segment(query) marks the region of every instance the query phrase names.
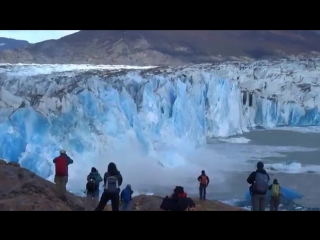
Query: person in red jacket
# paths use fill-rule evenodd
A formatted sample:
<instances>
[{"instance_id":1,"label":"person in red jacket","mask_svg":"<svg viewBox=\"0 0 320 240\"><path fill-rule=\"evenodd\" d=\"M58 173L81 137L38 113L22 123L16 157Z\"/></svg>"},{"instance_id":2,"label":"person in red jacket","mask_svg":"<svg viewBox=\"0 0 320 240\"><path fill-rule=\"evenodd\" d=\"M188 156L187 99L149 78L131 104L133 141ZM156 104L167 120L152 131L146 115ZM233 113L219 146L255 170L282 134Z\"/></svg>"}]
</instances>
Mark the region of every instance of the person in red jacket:
<instances>
[{"instance_id":1,"label":"person in red jacket","mask_svg":"<svg viewBox=\"0 0 320 240\"><path fill-rule=\"evenodd\" d=\"M60 156L56 157L53 161L53 162L55 165L55 174L54 181L56 186L56 190L57 192L60 196L64 196L66 192L66 187L68 180L68 165L73 163L73 160L67 155L65 150L60 150Z\"/></svg>"}]
</instances>

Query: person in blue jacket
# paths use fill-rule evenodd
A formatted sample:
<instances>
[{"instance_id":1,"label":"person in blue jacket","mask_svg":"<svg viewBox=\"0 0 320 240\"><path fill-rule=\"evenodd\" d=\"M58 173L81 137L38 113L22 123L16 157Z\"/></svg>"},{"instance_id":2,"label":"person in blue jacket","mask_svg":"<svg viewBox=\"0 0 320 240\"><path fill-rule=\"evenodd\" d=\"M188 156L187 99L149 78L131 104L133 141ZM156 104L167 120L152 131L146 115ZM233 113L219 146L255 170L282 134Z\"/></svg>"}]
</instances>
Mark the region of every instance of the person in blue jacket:
<instances>
[{"instance_id":1,"label":"person in blue jacket","mask_svg":"<svg viewBox=\"0 0 320 240\"><path fill-rule=\"evenodd\" d=\"M130 211L131 206L132 198L133 191L130 184L128 184L125 189L122 190L121 195L121 200L122 204L121 211Z\"/></svg>"},{"instance_id":2,"label":"person in blue jacket","mask_svg":"<svg viewBox=\"0 0 320 240\"><path fill-rule=\"evenodd\" d=\"M95 209L98 204L99 200L99 188L100 182L104 181L103 180L101 176L95 167L92 167L90 174L87 177L86 192L87 196L86 201L86 208L87 210L91 210Z\"/></svg>"}]
</instances>

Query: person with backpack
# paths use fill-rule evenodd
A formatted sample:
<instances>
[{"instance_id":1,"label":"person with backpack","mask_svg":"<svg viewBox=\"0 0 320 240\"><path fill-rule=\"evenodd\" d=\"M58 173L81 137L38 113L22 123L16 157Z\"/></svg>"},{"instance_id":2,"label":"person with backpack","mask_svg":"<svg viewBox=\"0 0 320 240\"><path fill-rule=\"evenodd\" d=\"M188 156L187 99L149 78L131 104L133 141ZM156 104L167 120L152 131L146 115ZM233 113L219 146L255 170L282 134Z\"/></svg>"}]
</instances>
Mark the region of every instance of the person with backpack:
<instances>
[{"instance_id":1,"label":"person with backpack","mask_svg":"<svg viewBox=\"0 0 320 240\"><path fill-rule=\"evenodd\" d=\"M253 172L248 176L247 181L251 186L249 188L251 196L252 210L255 211L265 211L266 205L266 196L269 186L269 182L270 178L267 172L265 171L263 163L259 161L257 164L257 170Z\"/></svg>"},{"instance_id":2,"label":"person with backpack","mask_svg":"<svg viewBox=\"0 0 320 240\"><path fill-rule=\"evenodd\" d=\"M117 169L115 163L111 162L108 166L108 170L104 175L104 183L103 188L104 186L104 191L101 197L98 205L94 211L103 211L105 207L109 200L111 200L112 211L119 211L119 199L120 187L123 181L122 175L121 174Z\"/></svg>"},{"instance_id":3,"label":"person with backpack","mask_svg":"<svg viewBox=\"0 0 320 240\"><path fill-rule=\"evenodd\" d=\"M206 200L206 189L209 183L209 177L206 175L204 170L202 170L201 175L196 179L198 180L200 184L199 189L200 200Z\"/></svg>"},{"instance_id":4,"label":"person with backpack","mask_svg":"<svg viewBox=\"0 0 320 240\"><path fill-rule=\"evenodd\" d=\"M128 184L125 189L123 189L120 195L120 199L122 203L122 206L121 211L130 211L131 207L132 197L132 195L134 192L132 189L130 184Z\"/></svg>"},{"instance_id":5,"label":"person with backpack","mask_svg":"<svg viewBox=\"0 0 320 240\"><path fill-rule=\"evenodd\" d=\"M89 210L93 210L98 205L99 199L99 185L103 180L101 176L95 167L92 167L90 174L87 176L86 193L86 209Z\"/></svg>"},{"instance_id":6,"label":"person with backpack","mask_svg":"<svg viewBox=\"0 0 320 240\"><path fill-rule=\"evenodd\" d=\"M54 181L56 189L56 192L62 197L64 197L66 193L66 186L68 182L68 165L73 163L73 160L67 155L65 150L60 150L60 156L56 157L53 161L53 162L55 165L55 174Z\"/></svg>"},{"instance_id":7,"label":"person with backpack","mask_svg":"<svg viewBox=\"0 0 320 240\"><path fill-rule=\"evenodd\" d=\"M270 211L278 211L278 209L280 202L281 192L281 188L279 184L277 179L274 179L272 184L269 186L269 190L271 190L270 207Z\"/></svg>"},{"instance_id":8,"label":"person with backpack","mask_svg":"<svg viewBox=\"0 0 320 240\"><path fill-rule=\"evenodd\" d=\"M187 194L182 186L175 186L177 187L173 190L173 194L169 197L169 196L164 197L162 202L160 206L160 209L167 211L194 211L195 209L195 205L194 201L190 198L187 197Z\"/></svg>"}]
</instances>

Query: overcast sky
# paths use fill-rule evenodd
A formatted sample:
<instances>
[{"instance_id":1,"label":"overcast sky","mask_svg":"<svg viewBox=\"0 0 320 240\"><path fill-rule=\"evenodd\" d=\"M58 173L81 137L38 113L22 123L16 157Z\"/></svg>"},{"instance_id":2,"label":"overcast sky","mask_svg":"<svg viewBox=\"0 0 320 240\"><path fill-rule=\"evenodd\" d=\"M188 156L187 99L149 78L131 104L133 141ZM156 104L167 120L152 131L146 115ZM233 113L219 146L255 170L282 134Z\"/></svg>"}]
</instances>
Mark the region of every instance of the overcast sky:
<instances>
[{"instance_id":1,"label":"overcast sky","mask_svg":"<svg viewBox=\"0 0 320 240\"><path fill-rule=\"evenodd\" d=\"M26 40L30 43L35 43L51 39L58 39L62 37L73 33L78 31L80 30L0 30L0 37L11 38L19 40Z\"/></svg>"}]
</instances>

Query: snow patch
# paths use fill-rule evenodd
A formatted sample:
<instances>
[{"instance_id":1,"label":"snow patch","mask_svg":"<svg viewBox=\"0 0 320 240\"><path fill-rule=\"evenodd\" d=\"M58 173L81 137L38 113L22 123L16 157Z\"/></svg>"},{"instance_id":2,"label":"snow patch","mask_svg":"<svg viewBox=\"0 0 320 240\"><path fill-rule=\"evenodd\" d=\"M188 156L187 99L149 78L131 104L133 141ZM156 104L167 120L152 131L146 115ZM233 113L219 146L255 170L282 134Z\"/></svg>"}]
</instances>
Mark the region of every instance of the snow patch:
<instances>
[{"instance_id":1,"label":"snow patch","mask_svg":"<svg viewBox=\"0 0 320 240\"><path fill-rule=\"evenodd\" d=\"M10 64L4 63L6 64L0 64L0 68L3 67L7 67L7 75L13 77L24 77L40 75L47 75L55 73L63 72L78 71L103 70L130 70L145 69L149 69L156 68L156 66L140 66L118 65L100 65L78 64L34 64Z\"/></svg>"}]
</instances>

